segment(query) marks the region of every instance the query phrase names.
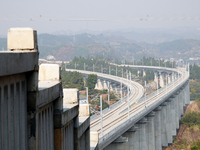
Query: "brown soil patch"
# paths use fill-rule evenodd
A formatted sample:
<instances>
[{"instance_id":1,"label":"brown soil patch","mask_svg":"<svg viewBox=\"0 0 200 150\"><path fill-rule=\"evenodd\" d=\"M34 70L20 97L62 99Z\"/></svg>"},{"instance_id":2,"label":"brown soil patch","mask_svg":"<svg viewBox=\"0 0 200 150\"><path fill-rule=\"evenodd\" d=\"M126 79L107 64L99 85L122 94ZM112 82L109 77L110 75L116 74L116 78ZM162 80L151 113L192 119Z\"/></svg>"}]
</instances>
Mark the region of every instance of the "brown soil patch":
<instances>
[{"instance_id":1,"label":"brown soil patch","mask_svg":"<svg viewBox=\"0 0 200 150\"><path fill-rule=\"evenodd\" d=\"M101 94L103 101L107 96L109 94Z\"/></svg>"},{"instance_id":2,"label":"brown soil patch","mask_svg":"<svg viewBox=\"0 0 200 150\"><path fill-rule=\"evenodd\" d=\"M82 93L80 94L85 94L87 92L84 90L79 91Z\"/></svg>"},{"instance_id":3,"label":"brown soil patch","mask_svg":"<svg viewBox=\"0 0 200 150\"><path fill-rule=\"evenodd\" d=\"M196 112L200 112L200 102L193 102L192 104L188 105L187 109L186 110L185 114L189 112L195 111Z\"/></svg>"}]
</instances>

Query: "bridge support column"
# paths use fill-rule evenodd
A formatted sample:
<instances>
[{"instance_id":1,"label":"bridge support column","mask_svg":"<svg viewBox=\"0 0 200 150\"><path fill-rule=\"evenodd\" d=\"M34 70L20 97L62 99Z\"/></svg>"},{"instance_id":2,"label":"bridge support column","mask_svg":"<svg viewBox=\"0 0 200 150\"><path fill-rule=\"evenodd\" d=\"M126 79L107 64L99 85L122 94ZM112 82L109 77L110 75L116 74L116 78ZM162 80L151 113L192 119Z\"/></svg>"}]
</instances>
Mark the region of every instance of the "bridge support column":
<instances>
[{"instance_id":1,"label":"bridge support column","mask_svg":"<svg viewBox=\"0 0 200 150\"><path fill-rule=\"evenodd\" d=\"M172 137L172 110L171 106L172 98L170 98L166 101L167 103L167 109L166 107L167 111L167 139L168 145L172 145L173 142Z\"/></svg>"},{"instance_id":2,"label":"bridge support column","mask_svg":"<svg viewBox=\"0 0 200 150\"><path fill-rule=\"evenodd\" d=\"M186 91L187 86L185 86L183 90L184 94L183 96L185 101L185 105L189 104L188 103L187 98L187 89Z\"/></svg>"},{"instance_id":3,"label":"bridge support column","mask_svg":"<svg viewBox=\"0 0 200 150\"><path fill-rule=\"evenodd\" d=\"M158 73L156 72L154 72L154 83L155 81L157 84L158 79L157 81L158 76Z\"/></svg>"},{"instance_id":4,"label":"bridge support column","mask_svg":"<svg viewBox=\"0 0 200 150\"><path fill-rule=\"evenodd\" d=\"M185 91L185 87L183 87L181 93L182 93L182 97L183 107L183 114L184 112L184 107L186 104Z\"/></svg>"},{"instance_id":5,"label":"bridge support column","mask_svg":"<svg viewBox=\"0 0 200 150\"><path fill-rule=\"evenodd\" d=\"M133 139L134 141L134 146L133 150L139 150L140 145L139 141L140 143L139 134L140 136L139 129L140 131L139 127L136 132L135 131Z\"/></svg>"},{"instance_id":6,"label":"bridge support column","mask_svg":"<svg viewBox=\"0 0 200 150\"><path fill-rule=\"evenodd\" d=\"M162 150L161 137L161 111L162 107L160 106L155 109L153 110L156 112L155 117L154 129L155 133L155 150Z\"/></svg>"},{"instance_id":7,"label":"bridge support column","mask_svg":"<svg viewBox=\"0 0 200 150\"><path fill-rule=\"evenodd\" d=\"M97 88L98 90L102 90L103 88L100 78L99 80L98 78L97 83Z\"/></svg>"},{"instance_id":8,"label":"bridge support column","mask_svg":"<svg viewBox=\"0 0 200 150\"><path fill-rule=\"evenodd\" d=\"M183 105L182 92L180 90L178 95L179 109L179 120L181 120L181 116L183 113Z\"/></svg>"},{"instance_id":9,"label":"bridge support column","mask_svg":"<svg viewBox=\"0 0 200 150\"><path fill-rule=\"evenodd\" d=\"M106 150L124 150L125 146L124 148L126 142L128 142L128 139L125 137L119 136L121 137L119 137L110 144L105 148L103 149Z\"/></svg>"},{"instance_id":10,"label":"bridge support column","mask_svg":"<svg viewBox=\"0 0 200 150\"><path fill-rule=\"evenodd\" d=\"M176 121L176 129L179 129L179 106L178 95L178 91L175 95L175 107Z\"/></svg>"},{"instance_id":11,"label":"bridge support column","mask_svg":"<svg viewBox=\"0 0 200 150\"><path fill-rule=\"evenodd\" d=\"M138 78L140 74L140 70L138 70L137 72Z\"/></svg>"},{"instance_id":12,"label":"bridge support column","mask_svg":"<svg viewBox=\"0 0 200 150\"><path fill-rule=\"evenodd\" d=\"M98 83L95 84L95 89L98 89Z\"/></svg>"},{"instance_id":13,"label":"bridge support column","mask_svg":"<svg viewBox=\"0 0 200 150\"><path fill-rule=\"evenodd\" d=\"M143 70L143 77L146 76L146 70Z\"/></svg>"},{"instance_id":14,"label":"bridge support column","mask_svg":"<svg viewBox=\"0 0 200 150\"><path fill-rule=\"evenodd\" d=\"M155 118L154 120L155 112L151 111L153 112L149 113L146 117L147 117L149 124L148 122L146 126L147 140L147 150L155 150L155 135L154 126L154 122Z\"/></svg>"},{"instance_id":15,"label":"bridge support column","mask_svg":"<svg viewBox=\"0 0 200 150\"><path fill-rule=\"evenodd\" d=\"M162 134L161 140L162 138L162 148L166 148L168 146L167 137L167 124L166 109L166 103L165 102L160 105L163 106L161 112L161 134L162 132L161 136Z\"/></svg>"},{"instance_id":16,"label":"bridge support column","mask_svg":"<svg viewBox=\"0 0 200 150\"><path fill-rule=\"evenodd\" d=\"M176 110L175 105L175 98L173 97L171 102L170 105L171 110L172 122L172 136L176 136L176 112L175 108Z\"/></svg>"},{"instance_id":17,"label":"bridge support column","mask_svg":"<svg viewBox=\"0 0 200 150\"><path fill-rule=\"evenodd\" d=\"M160 86L163 87L164 87L164 73L160 72Z\"/></svg>"},{"instance_id":18,"label":"bridge support column","mask_svg":"<svg viewBox=\"0 0 200 150\"><path fill-rule=\"evenodd\" d=\"M147 122L146 118L141 119L138 123L137 122L139 129L139 150L147 150L146 134L146 130L145 125Z\"/></svg>"},{"instance_id":19,"label":"bridge support column","mask_svg":"<svg viewBox=\"0 0 200 150\"><path fill-rule=\"evenodd\" d=\"M170 76L170 82L173 82L174 78L173 80L173 73L171 73Z\"/></svg>"},{"instance_id":20,"label":"bridge support column","mask_svg":"<svg viewBox=\"0 0 200 150\"><path fill-rule=\"evenodd\" d=\"M172 74L168 74L168 84L172 82Z\"/></svg>"},{"instance_id":21,"label":"bridge support column","mask_svg":"<svg viewBox=\"0 0 200 150\"><path fill-rule=\"evenodd\" d=\"M189 86L189 82L188 82L185 89L186 94L186 98L187 104L190 104L190 97Z\"/></svg>"},{"instance_id":22,"label":"bridge support column","mask_svg":"<svg viewBox=\"0 0 200 150\"><path fill-rule=\"evenodd\" d=\"M137 141L138 137L137 135L136 137L136 132L138 132L138 128L134 126L132 127L121 136L124 136L128 138L128 142L124 143L124 149L127 150L132 150L139 149L139 141Z\"/></svg>"},{"instance_id":23,"label":"bridge support column","mask_svg":"<svg viewBox=\"0 0 200 150\"><path fill-rule=\"evenodd\" d=\"M167 74L167 84L171 83L171 74Z\"/></svg>"},{"instance_id":24,"label":"bridge support column","mask_svg":"<svg viewBox=\"0 0 200 150\"><path fill-rule=\"evenodd\" d=\"M189 80L188 82L187 89L188 97L189 105L190 103L190 91L189 84Z\"/></svg>"},{"instance_id":25,"label":"bridge support column","mask_svg":"<svg viewBox=\"0 0 200 150\"><path fill-rule=\"evenodd\" d=\"M104 89L108 89L107 83L104 79L103 83Z\"/></svg>"}]
</instances>

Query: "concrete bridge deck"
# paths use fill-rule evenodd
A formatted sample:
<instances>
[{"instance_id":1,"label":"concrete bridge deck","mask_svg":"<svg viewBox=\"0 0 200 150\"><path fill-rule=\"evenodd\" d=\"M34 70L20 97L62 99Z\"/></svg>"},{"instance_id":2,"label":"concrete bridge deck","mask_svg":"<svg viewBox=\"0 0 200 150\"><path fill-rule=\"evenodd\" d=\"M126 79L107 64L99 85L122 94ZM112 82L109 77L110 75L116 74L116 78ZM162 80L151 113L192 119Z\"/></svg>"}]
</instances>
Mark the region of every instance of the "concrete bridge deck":
<instances>
[{"instance_id":1,"label":"concrete bridge deck","mask_svg":"<svg viewBox=\"0 0 200 150\"><path fill-rule=\"evenodd\" d=\"M188 72L185 71L185 69L176 69L160 67L153 67L149 66L146 68L150 68L155 70L171 72L175 72L179 74L179 77L175 80L169 84L155 92L145 98L142 98L144 90L142 86L135 82L131 81L130 103L133 104L137 101L139 102L130 108L129 117L128 116L128 107L127 103L125 99L122 101L115 104L114 108L108 109L103 113L103 134L101 134L100 117L92 117L95 119L91 119L90 127L92 132L97 132L98 134L98 149L103 149L105 148L111 143L132 127L143 118L150 113L160 105L176 93L181 87L185 86L188 82L189 76ZM94 72L85 71L79 70L67 69L67 71L78 71L82 73L83 74L96 74L102 78L114 80L117 82L123 82L127 87L127 81L126 79L110 75ZM142 67L145 68L145 66Z\"/></svg>"}]
</instances>

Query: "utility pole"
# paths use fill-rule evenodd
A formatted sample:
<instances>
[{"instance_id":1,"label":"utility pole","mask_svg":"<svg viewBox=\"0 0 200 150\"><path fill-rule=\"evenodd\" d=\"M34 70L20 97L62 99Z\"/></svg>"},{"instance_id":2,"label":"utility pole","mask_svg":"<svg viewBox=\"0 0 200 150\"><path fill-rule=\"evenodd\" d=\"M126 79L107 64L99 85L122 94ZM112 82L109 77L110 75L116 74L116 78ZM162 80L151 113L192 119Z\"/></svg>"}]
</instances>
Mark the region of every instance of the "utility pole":
<instances>
[{"instance_id":1,"label":"utility pole","mask_svg":"<svg viewBox=\"0 0 200 150\"><path fill-rule=\"evenodd\" d=\"M123 67L122 69L122 79L123 77Z\"/></svg>"},{"instance_id":2,"label":"utility pole","mask_svg":"<svg viewBox=\"0 0 200 150\"><path fill-rule=\"evenodd\" d=\"M84 87L86 88L87 98L87 105L88 103L88 87Z\"/></svg>"},{"instance_id":3,"label":"utility pole","mask_svg":"<svg viewBox=\"0 0 200 150\"><path fill-rule=\"evenodd\" d=\"M158 98L158 87L159 89L158 84L158 74L157 77L157 100Z\"/></svg>"},{"instance_id":4,"label":"utility pole","mask_svg":"<svg viewBox=\"0 0 200 150\"><path fill-rule=\"evenodd\" d=\"M190 71L189 64L188 62L188 75L190 75Z\"/></svg>"},{"instance_id":5,"label":"utility pole","mask_svg":"<svg viewBox=\"0 0 200 150\"><path fill-rule=\"evenodd\" d=\"M130 118L129 109L129 88L128 84L129 86L128 81L128 73L127 76L127 90L128 102L128 120Z\"/></svg>"},{"instance_id":6,"label":"utility pole","mask_svg":"<svg viewBox=\"0 0 200 150\"><path fill-rule=\"evenodd\" d=\"M145 82L145 109L147 105L146 102L146 80Z\"/></svg>"},{"instance_id":7,"label":"utility pole","mask_svg":"<svg viewBox=\"0 0 200 150\"><path fill-rule=\"evenodd\" d=\"M123 98L122 95L122 80L121 83L121 100Z\"/></svg>"},{"instance_id":8,"label":"utility pole","mask_svg":"<svg viewBox=\"0 0 200 150\"><path fill-rule=\"evenodd\" d=\"M108 81L108 107L110 107L110 83Z\"/></svg>"},{"instance_id":9,"label":"utility pole","mask_svg":"<svg viewBox=\"0 0 200 150\"><path fill-rule=\"evenodd\" d=\"M178 65L178 86L179 84L179 63Z\"/></svg>"},{"instance_id":10,"label":"utility pole","mask_svg":"<svg viewBox=\"0 0 200 150\"><path fill-rule=\"evenodd\" d=\"M131 91L131 72L129 72L130 78L130 87L129 87Z\"/></svg>"},{"instance_id":11,"label":"utility pole","mask_svg":"<svg viewBox=\"0 0 200 150\"><path fill-rule=\"evenodd\" d=\"M166 86L166 95L167 93L167 86L168 82L167 82L169 78L168 77L169 75L167 73L167 78L166 83L167 81Z\"/></svg>"},{"instance_id":12,"label":"utility pole","mask_svg":"<svg viewBox=\"0 0 200 150\"><path fill-rule=\"evenodd\" d=\"M100 103L101 111L100 109L101 121L101 137L103 137L103 120L102 107L102 96L100 94Z\"/></svg>"}]
</instances>

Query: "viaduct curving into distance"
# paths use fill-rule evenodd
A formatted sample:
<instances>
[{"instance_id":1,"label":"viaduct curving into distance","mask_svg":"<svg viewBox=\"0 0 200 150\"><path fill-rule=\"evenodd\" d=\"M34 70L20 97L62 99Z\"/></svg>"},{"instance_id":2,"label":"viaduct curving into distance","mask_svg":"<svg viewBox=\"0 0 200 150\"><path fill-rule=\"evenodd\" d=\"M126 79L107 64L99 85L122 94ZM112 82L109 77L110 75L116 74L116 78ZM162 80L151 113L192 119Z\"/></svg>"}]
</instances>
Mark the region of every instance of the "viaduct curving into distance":
<instances>
[{"instance_id":1,"label":"viaduct curving into distance","mask_svg":"<svg viewBox=\"0 0 200 150\"><path fill-rule=\"evenodd\" d=\"M111 82L112 89L115 89L114 85L122 83L130 88L129 97L129 102L127 96L119 101L109 108L105 109L102 114L102 130L101 127L101 120L100 116L95 115L90 118L90 141L91 149L108 150L161 150L173 143L173 140L176 136L179 128L180 120L186 107L190 103L189 88L189 75L188 66L185 68L170 68L150 66L140 66L128 65L133 68L144 71L143 75L145 75L145 70L149 69L155 73L155 80L162 88L145 97L144 94L145 89L139 84L131 80L131 84L124 78L111 75L94 72L80 70L66 69L68 71L78 71L82 73L84 77L90 74L97 74L98 80L96 88L108 88L107 81Z\"/></svg>"},{"instance_id":2,"label":"viaduct curving into distance","mask_svg":"<svg viewBox=\"0 0 200 150\"><path fill-rule=\"evenodd\" d=\"M79 104L78 89L63 89L61 81L60 69L59 65L53 64L43 64L39 66L39 53L37 43L37 31L31 28L11 28L8 32L8 51L1 51L0 54L0 143L0 149L10 150L14 149L19 150L76 150L103 149L108 150L112 149L119 150L160 150L172 143L172 140L176 135L179 128L179 123L185 107L189 102L189 72L188 68L179 68L175 69L158 67L142 66L129 66L144 70L148 68L155 72L155 81L159 82L162 88L144 98L144 88L139 84L133 81L130 82L126 79L105 74L97 73L99 81L96 88L108 88L107 81L111 83L113 91L117 85L123 84L125 90L127 86L128 95L117 103L108 108L103 111L103 121L101 121L100 116L92 116L90 119L89 104ZM85 76L96 72L81 71ZM101 122L103 123L102 129Z\"/></svg>"}]
</instances>

